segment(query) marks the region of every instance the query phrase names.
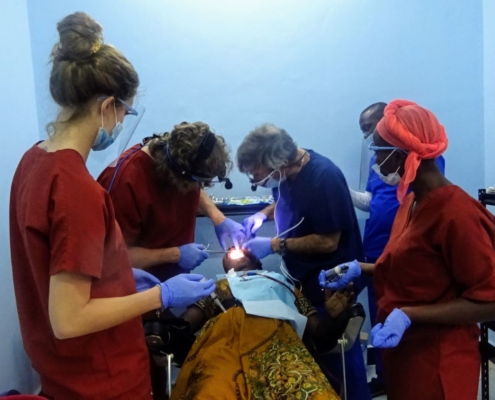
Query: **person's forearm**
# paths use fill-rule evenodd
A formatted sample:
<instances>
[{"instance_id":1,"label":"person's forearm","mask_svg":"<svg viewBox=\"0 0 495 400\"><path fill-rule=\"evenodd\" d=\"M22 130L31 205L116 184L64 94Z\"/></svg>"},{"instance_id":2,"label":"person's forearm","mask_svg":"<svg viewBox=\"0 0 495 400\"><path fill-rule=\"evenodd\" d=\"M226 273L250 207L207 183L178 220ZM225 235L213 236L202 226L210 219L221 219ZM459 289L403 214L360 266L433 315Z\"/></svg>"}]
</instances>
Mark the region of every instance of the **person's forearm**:
<instances>
[{"instance_id":1,"label":"person's forearm","mask_svg":"<svg viewBox=\"0 0 495 400\"><path fill-rule=\"evenodd\" d=\"M365 191L367 192L359 192L352 190L354 189L349 189L354 207L366 212L369 212L370 208L370 204L372 197L372 193Z\"/></svg>"},{"instance_id":2,"label":"person's forearm","mask_svg":"<svg viewBox=\"0 0 495 400\"><path fill-rule=\"evenodd\" d=\"M361 272L367 275L373 275L375 266L375 264L368 263L364 263L360 262Z\"/></svg>"},{"instance_id":3,"label":"person's forearm","mask_svg":"<svg viewBox=\"0 0 495 400\"><path fill-rule=\"evenodd\" d=\"M286 248L287 252L300 253L304 254L311 253L331 253L337 250L340 238L340 231L339 233L330 235L323 235L311 234L303 237L286 239ZM272 238L270 243L273 252L279 251L281 238Z\"/></svg>"},{"instance_id":4,"label":"person's forearm","mask_svg":"<svg viewBox=\"0 0 495 400\"><path fill-rule=\"evenodd\" d=\"M206 192L202 189L200 193L200 197L198 209L200 213L201 213L208 217L213 223L216 226L222 223L226 218L222 212L218 209Z\"/></svg>"},{"instance_id":5,"label":"person's forearm","mask_svg":"<svg viewBox=\"0 0 495 400\"><path fill-rule=\"evenodd\" d=\"M313 313L315 314L310 315L307 319L306 327L304 332L307 334L312 337L316 335L317 329L322 319L317 313Z\"/></svg>"},{"instance_id":6,"label":"person's forearm","mask_svg":"<svg viewBox=\"0 0 495 400\"><path fill-rule=\"evenodd\" d=\"M267 216L267 220L273 220L274 218L274 212L276 203L274 203L261 210L260 212Z\"/></svg>"},{"instance_id":7,"label":"person's forearm","mask_svg":"<svg viewBox=\"0 0 495 400\"><path fill-rule=\"evenodd\" d=\"M65 339L77 337L104 330L114 327L154 309L162 308L160 288L157 286L146 291L123 297L92 299L76 313L73 309L60 310L59 307L57 312L50 312L50 320L55 336L59 339Z\"/></svg>"},{"instance_id":8,"label":"person's forearm","mask_svg":"<svg viewBox=\"0 0 495 400\"><path fill-rule=\"evenodd\" d=\"M139 247L129 247L128 249L131 261L132 267L140 269L145 269L157 265L169 263L178 263L180 258L180 249L177 247L166 248L160 249L150 249Z\"/></svg>"},{"instance_id":9,"label":"person's forearm","mask_svg":"<svg viewBox=\"0 0 495 400\"><path fill-rule=\"evenodd\" d=\"M196 305L192 305L179 317L182 318L188 322L190 326L190 333L194 333L203 327L207 320L206 315L202 309Z\"/></svg>"},{"instance_id":10,"label":"person's forearm","mask_svg":"<svg viewBox=\"0 0 495 400\"><path fill-rule=\"evenodd\" d=\"M462 298L458 298L448 302L422 306L404 307L400 309L410 318L412 323L451 324L462 324L477 323L495 320L495 303L486 303L476 302Z\"/></svg>"}]
</instances>

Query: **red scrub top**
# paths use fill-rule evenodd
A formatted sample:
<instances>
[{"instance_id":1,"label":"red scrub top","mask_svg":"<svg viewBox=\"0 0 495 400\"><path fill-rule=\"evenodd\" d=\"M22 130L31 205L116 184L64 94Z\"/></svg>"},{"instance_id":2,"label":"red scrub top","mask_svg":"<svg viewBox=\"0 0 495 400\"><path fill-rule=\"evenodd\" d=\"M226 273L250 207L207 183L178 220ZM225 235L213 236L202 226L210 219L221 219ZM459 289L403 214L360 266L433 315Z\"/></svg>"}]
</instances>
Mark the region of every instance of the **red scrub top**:
<instances>
[{"instance_id":1,"label":"red scrub top","mask_svg":"<svg viewBox=\"0 0 495 400\"><path fill-rule=\"evenodd\" d=\"M148 154L141 150L139 143L126 151L121 157L117 166L118 170L115 176L116 167L107 167L98 178L99 183L108 190L113 178L113 183L109 192L114 204L116 218L121 228L127 245L152 249L157 249L175 247L194 242L194 236L197 212L199 204L200 189L194 190L183 193L157 176L155 162ZM181 268L176 264L162 264L146 269L162 281L181 273L190 272Z\"/></svg>"},{"instance_id":2,"label":"red scrub top","mask_svg":"<svg viewBox=\"0 0 495 400\"><path fill-rule=\"evenodd\" d=\"M70 149L48 153L34 145L23 157L17 169L12 183L10 209L10 235L13 277L22 337L25 349L41 379L43 393L56 400L101 399L150 399L151 390L148 357L141 320L139 317L109 329L75 338L59 340L53 334L48 313L49 284L51 276L64 271L86 275L92 277L91 298L102 298L124 296L135 293L136 289L124 240L115 219L111 198L90 175L80 154Z\"/></svg>"},{"instance_id":3,"label":"red scrub top","mask_svg":"<svg viewBox=\"0 0 495 400\"><path fill-rule=\"evenodd\" d=\"M457 186L450 185L439 188L428 194L417 206L411 218L411 211L415 198L412 192L400 207L395 220L389 242L376 264L374 278L378 307L377 322L383 322L391 311L396 308L443 303L461 297L472 301L495 302L495 219L486 209ZM477 396L480 361L478 346L479 329L476 324L454 325L412 324L396 348L382 350L388 400L446 399L451 400L475 400Z\"/></svg>"}]
</instances>

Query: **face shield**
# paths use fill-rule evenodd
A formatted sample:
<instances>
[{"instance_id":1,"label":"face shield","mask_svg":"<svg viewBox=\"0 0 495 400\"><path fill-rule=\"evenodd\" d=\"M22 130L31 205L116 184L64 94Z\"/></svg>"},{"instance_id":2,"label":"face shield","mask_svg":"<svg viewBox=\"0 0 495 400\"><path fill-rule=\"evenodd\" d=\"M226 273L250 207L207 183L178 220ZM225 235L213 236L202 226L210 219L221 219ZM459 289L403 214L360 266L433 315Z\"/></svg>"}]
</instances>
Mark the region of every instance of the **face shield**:
<instances>
[{"instance_id":1,"label":"face shield","mask_svg":"<svg viewBox=\"0 0 495 400\"><path fill-rule=\"evenodd\" d=\"M113 145L117 147L117 152L116 156L114 160L110 165L111 167L115 167L122 153L126 150L129 143L146 110L143 104L138 101L140 100L136 99L132 107L137 113L137 115L131 114L127 115L124 119L123 124L123 129L119 136L116 143Z\"/></svg>"},{"instance_id":2,"label":"face shield","mask_svg":"<svg viewBox=\"0 0 495 400\"><path fill-rule=\"evenodd\" d=\"M145 106L136 98L132 106L125 106L127 110L126 115L122 123L123 128L115 142L103 151L94 151L90 152L87 162L88 170L95 179L100 175L103 170L109 166L114 167L116 166L120 157L125 150L127 148L142 117L145 112Z\"/></svg>"},{"instance_id":3,"label":"face shield","mask_svg":"<svg viewBox=\"0 0 495 400\"><path fill-rule=\"evenodd\" d=\"M359 181L359 191L365 192L369 175L369 171L371 159L373 156L373 152L370 152L369 147L371 145L373 137L372 132L368 132L370 133L364 135L361 144L360 170Z\"/></svg>"}]
</instances>

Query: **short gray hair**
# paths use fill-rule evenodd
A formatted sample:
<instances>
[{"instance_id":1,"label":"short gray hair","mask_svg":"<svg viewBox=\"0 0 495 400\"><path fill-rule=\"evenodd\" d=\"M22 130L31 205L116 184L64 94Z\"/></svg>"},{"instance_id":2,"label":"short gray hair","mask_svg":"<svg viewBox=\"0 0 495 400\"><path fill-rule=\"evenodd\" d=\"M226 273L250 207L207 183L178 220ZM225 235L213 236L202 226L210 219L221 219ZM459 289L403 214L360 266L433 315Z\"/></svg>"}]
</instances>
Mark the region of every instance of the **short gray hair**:
<instances>
[{"instance_id":1,"label":"short gray hair","mask_svg":"<svg viewBox=\"0 0 495 400\"><path fill-rule=\"evenodd\" d=\"M256 128L246 136L237 151L237 161L238 167L241 172L249 172L253 169L263 166L275 170L293 161L297 155L297 145L286 131L271 124L266 123Z\"/></svg>"}]
</instances>

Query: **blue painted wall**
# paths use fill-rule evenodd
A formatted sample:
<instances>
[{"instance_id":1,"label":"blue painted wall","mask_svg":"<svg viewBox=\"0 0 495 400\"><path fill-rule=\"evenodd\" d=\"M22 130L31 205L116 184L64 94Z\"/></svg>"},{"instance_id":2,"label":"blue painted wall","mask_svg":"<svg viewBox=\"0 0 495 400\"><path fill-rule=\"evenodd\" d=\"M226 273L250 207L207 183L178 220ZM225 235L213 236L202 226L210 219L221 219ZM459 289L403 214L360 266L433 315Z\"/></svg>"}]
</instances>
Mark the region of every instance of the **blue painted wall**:
<instances>
[{"instance_id":1,"label":"blue painted wall","mask_svg":"<svg viewBox=\"0 0 495 400\"><path fill-rule=\"evenodd\" d=\"M483 0L483 28L484 32L483 36L484 56L484 111L485 159L485 186L495 186L495 163L493 154L495 150L495 24L493 23L495 19L495 2L488 0Z\"/></svg>"},{"instance_id":2,"label":"blue painted wall","mask_svg":"<svg viewBox=\"0 0 495 400\"><path fill-rule=\"evenodd\" d=\"M140 101L148 107L135 135L133 143L150 133L163 131L184 120L203 120L225 137L234 151L251 128L264 122L272 122L286 128L301 146L313 149L331 158L341 167L351 186L358 186L361 140L357 122L360 111L370 103L400 97L415 100L433 110L445 125L450 139L450 148L446 156L448 177L474 195L479 187L493 183L495 168L490 159L490 150L495 144L495 123L490 116L495 107L494 45L492 23L495 9L489 0L450 1L344 0L235 0L149 0L141 2L126 0L74 0L68 1L4 0L0 17L2 35L0 72L2 92L0 107L4 131L10 139L0 159L3 168L0 185L7 193L14 168L22 153L37 139L45 136L44 126L57 115L48 91L49 53L57 38L56 22L73 11L84 10L104 25L106 41L120 48L133 63L140 74L142 84ZM4 366L0 375L0 392L13 386L31 392L37 382L22 351L12 290L8 243L7 211L8 201L5 195L0 204L4 217L0 250L2 256L0 288L0 359ZM246 178L234 171L234 189L228 193L218 186L211 191L218 196L251 194ZM95 176L116 156L116 147L91 157L89 166ZM198 240L210 237L208 220L198 225ZM212 259L206 272L215 272L219 260Z\"/></svg>"},{"instance_id":3,"label":"blue painted wall","mask_svg":"<svg viewBox=\"0 0 495 400\"><path fill-rule=\"evenodd\" d=\"M419 0L412 2L362 0L358 1L298 0L179 1L149 0L138 4L134 1L58 0L47 2L28 0L39 120L41 128L54 116L47 89L48 54L57 37L55 23L68 13L78 10L87 11L104 26L106 41L119 47L134 64L142 80L142 100L146 105L147 111L135 135L136 141L149 133L163 131L184 120L204 120L225 137L235 150L245 134L258 124L269 121L286 128L301 146L312 148L330 157L341 167L352 187L358 185L361 138L357 122L360 111L370 103L399 97L413 99L432 109L446 126L452 143L446 159L448 176L472 194L484 183L483 140L483 44L482 4L480 0L459 2ZM244 177L234 172L232 195L246 195L251 193ZM101 156L89 164L94 175L108 162ZM217 187L212 193L223 195L224 191Z\"/></svg>"},{"instance_id":4,"label":"blue painted wall","mask_svg":"<svg viewBox=\"0 0 495 400\"><path fill-rule=\"evenodd\" d=\"M0 112L2 122L3 144L0 148L0 193L0 221L0 288L0 393L15 388L31 394L38 386L38 380L23 349L19 328L12 279L10 256L8 214L10 185L16 167L23 153L38 140L38 129L37 112L34 94L34 84L26 0L4 0L1 5L0 20L0 51L2 58L0 65Z\"/></svg>"}]
</instances>

